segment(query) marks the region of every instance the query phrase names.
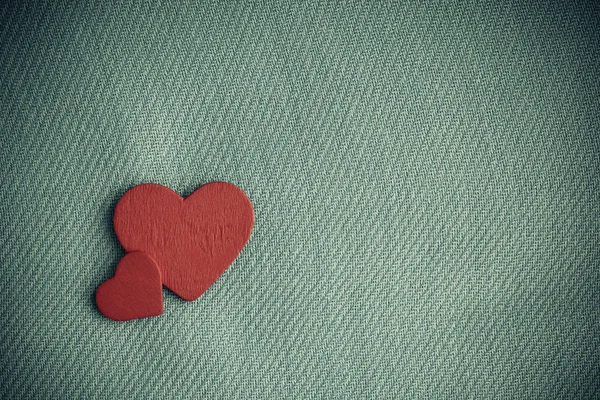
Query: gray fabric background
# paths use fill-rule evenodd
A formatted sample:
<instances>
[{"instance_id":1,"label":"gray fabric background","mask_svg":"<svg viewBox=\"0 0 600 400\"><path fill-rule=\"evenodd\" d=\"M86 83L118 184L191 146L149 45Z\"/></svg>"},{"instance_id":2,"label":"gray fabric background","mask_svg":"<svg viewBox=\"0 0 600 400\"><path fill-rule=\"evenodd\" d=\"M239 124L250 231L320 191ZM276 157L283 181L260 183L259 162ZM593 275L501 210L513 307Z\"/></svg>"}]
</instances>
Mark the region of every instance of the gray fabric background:
<instances>
[{"instance_id":1,"label":"gray fabric background","mask_svg":"<svg viewBox=\"0 0 600 400\"><path fill-rule=\"evenodd\" d=\"M376 398L599 398L600 386L600 13L595 2L394 2L94 2L2 2L0 9L0 214L0 312L1 396L8 398ZM256 225L250 242L228 271L198 300L188 304L167 291L163 316L120 324L104 318L94 305L94 289L111 276L123 252L112 230L112 208L126 189L143 182L159 182L185 195L213 179L240 185L256 206Z\"/></svg>"}]
</instances>

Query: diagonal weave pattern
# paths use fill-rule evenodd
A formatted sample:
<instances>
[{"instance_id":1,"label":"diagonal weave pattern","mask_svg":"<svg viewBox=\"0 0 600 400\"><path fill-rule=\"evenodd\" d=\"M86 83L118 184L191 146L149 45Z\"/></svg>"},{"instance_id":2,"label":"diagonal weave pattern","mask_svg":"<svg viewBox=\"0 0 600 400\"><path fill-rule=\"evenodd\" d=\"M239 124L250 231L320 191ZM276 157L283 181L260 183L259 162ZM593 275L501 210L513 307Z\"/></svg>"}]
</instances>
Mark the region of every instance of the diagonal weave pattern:
<instances>
[{"instance_id":1,"label":"diagonal weave pattern","mask_svg":"<svg viewBox=\"0 0 600 400\"><path fill-rule=\"evenodd\" d=\"M441 2L372 2L289 1L124 2L3 2L0 6L0 355L0 398L247 398L251 399L420 398L589 398L600 397L600 7L594 2ZM251 240L237 260L199 300L188 304L166 291L164 315L120 325L101 316L93 301L95 288L110 276L123 253L112 230L112 212L117 199L132 185L155 181L188 196L199 185L218 179L241 186L255 205L256 223Z\"/></svg>"}]
</instances>

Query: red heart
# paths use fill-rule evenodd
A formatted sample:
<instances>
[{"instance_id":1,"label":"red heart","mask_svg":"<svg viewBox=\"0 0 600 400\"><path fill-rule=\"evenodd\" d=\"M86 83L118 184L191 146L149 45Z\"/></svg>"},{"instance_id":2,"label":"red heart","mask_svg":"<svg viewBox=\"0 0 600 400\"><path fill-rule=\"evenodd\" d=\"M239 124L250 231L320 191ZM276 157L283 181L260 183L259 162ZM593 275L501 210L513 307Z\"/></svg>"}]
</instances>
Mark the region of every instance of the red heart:
<instances>
[{"instance_id":1,"label":"red heart","mask_svg":"<svg viewBox=\"0 0 600 400\"><path fill-rule=\"evenodd\" d=\"M157 265L148 255L141 252L133 252L124 256L119 262L114 276L103 283L96 291L96 302L99 309L105 316L113 320L122 321L159 315L164 311L161 276Z\"/></svg>"},{"instance_id":2,"label":"red heart","mask_svg":"<svg viewBox=\"0 0 600 400\"><path fill-rule=\"evenodd\" d=\"M156 184L143 184L133 187L124 194L115 207L114 224L116 235L127 252L142 251L151 256L156 262L161 272L163 284L179 296L188 301L195 300L211 286L236 258L248 240L254 223L254 214L252 204L244 192L235 185L223 182L213 182L202 186L185 199L169 188Z\"/></svg>"}]
</instances>

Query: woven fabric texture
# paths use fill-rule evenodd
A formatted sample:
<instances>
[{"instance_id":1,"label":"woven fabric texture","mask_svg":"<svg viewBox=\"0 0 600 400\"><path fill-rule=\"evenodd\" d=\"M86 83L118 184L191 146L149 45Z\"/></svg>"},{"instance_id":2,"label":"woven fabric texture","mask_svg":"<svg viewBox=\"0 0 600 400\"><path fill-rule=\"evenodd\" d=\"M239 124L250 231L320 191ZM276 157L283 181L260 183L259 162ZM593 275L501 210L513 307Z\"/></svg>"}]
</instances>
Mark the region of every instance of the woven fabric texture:
<instances>
[{"instance_id":1,"label":"woven fabric texture","mask_svg":"<svg viewBox=\"0 0 600 400\"><path fill-rule=\"evenodd\" d=\"M0 398L214 398L233 399L600 398L600 10L597 2L498 1L390 2L374 1L41 2L3 1L0 7L0 246ZM126 190L139 183L156 181L186 196L203 183L219 180L235 183L247 193L255 206L256 222L252 237L241 255L203 296L189 304L165 289L165 313L158 317L120 324L104 318L94 304L94 289L111 276L124 253L112 229L113 206Z\"/></svg>"}]
</instances>

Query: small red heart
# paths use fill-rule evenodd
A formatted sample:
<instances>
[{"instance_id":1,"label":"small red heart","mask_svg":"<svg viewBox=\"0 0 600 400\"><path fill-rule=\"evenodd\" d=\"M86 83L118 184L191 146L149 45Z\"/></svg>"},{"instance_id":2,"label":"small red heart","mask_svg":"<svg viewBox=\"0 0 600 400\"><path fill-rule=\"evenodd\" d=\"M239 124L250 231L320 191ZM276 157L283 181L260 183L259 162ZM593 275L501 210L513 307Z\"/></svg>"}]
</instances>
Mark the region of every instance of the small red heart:
<instances>
[{"instance_id":1,"label":"small red heart","mask_svg":"<svg viewBox=\"0 0 600 400\"><path fill-rule=\"evenodd\" d=\"M125 193L116 205L114 215L114 228L120 242L127 252L143 251L155 260L161 272L163 284L179 296L188 301L195 300L209 288L237 257L249 239L254 222L254 212L251 202L242 190L235 185L224 182L213 182L202 186L185 199L169 188L156 184L142 184L132 188Z\"/></svg>"},{"instance_id":2,"label":"small red heart","mask_svg":"<svg viewBox=\"0 0 600 400\"><path fill-rule=\"evenodd\" d=\"M154 260L142 252L132 252L124 256L119 262L114 276L99 286L96 292L96 303L102 314L111 319L121 321L160 315L164 311L161 276L159 270Z\"/></svg>"}]
</instances>

